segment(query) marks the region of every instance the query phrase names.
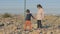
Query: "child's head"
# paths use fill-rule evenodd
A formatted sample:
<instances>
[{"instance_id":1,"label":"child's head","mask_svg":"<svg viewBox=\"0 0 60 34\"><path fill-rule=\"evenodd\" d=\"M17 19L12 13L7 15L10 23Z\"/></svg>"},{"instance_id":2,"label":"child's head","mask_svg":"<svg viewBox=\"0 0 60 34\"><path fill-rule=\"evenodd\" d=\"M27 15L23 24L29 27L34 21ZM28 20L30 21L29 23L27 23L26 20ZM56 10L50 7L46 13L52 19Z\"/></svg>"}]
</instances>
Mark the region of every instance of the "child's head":
<instances>
[{"instance_id":1,"label":"child's head","mask_svg":"<svg viewBox=\"0 0 60 34\"><path fill-rule=\"evenodd\" d=\"M28 9L27 8L26 13L30 13L30 10Z\"/></svg>"},{"instance_id":2,"label":"child's head","mask_svg":"<svg viewBox=\"0 0 60 34\"><path fill-rule=\"evenodd\" d=\"M42 8L42 7L39 3L37 6L38 9Z\"/></svg>"}]
</instances>

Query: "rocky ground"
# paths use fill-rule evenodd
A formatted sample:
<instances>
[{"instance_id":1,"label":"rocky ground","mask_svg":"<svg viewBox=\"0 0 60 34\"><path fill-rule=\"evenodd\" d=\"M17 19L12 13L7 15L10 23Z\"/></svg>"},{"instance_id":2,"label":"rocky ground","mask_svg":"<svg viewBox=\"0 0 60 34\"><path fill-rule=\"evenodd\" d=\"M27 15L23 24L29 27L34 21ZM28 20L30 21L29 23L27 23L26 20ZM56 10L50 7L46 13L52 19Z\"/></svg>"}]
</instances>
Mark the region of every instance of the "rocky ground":
<instances>
[{"instance_id":1,"label":"rocky ground","mask_svg":"<svg viewBox=\"0 0 60 34\"><path fill-rule=\"evenodd\" d=\"M39 30L35 28L37 28L36 20L33 20L32 18L32 27L33 27L32 31L25 31L23 30L24 24L24 19L22 17L16 18L17 17L11 18L0 18L0 34L42 34L40 33L45 34L60 34L60 17L58 16L45 16L45 18L42 22L44 28L43 28Z\"/></svg>"}]
</instances>

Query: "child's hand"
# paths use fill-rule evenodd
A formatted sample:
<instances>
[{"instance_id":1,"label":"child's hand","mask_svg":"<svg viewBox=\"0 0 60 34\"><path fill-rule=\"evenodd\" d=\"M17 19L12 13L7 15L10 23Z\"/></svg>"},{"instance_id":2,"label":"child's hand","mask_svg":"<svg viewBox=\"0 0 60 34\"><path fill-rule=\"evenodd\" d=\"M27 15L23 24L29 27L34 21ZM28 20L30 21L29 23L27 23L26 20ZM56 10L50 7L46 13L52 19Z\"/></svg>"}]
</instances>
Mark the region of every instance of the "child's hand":
<instances>
[{"instance_id":1,"label":"child's hand","mask_svg":"<svg viewBox=\"0 0 60 34\"><path fill-rule=\"evenodd\" d=\"M36 19L35 16L34 19Z\"/></svg>"}]
</instances>

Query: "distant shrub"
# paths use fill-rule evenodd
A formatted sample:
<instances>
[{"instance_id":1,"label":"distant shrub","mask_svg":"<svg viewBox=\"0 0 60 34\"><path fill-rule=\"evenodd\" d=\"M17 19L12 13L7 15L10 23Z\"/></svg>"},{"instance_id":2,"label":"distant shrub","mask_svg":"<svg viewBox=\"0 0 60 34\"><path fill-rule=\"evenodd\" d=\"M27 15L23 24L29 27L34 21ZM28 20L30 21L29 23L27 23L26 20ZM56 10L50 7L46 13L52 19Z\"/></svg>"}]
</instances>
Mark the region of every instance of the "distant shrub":
<instances>
[{"instance_id":1,"label":"distant shrub","mask_svg":"<svg viewBox=\"0 0 60 34\"><path fill-rule=\"evenodd\" d=\"M11 14L7 13L6 13L1 16L4 18L12 17Z\"/></svg>"}]
</instances>

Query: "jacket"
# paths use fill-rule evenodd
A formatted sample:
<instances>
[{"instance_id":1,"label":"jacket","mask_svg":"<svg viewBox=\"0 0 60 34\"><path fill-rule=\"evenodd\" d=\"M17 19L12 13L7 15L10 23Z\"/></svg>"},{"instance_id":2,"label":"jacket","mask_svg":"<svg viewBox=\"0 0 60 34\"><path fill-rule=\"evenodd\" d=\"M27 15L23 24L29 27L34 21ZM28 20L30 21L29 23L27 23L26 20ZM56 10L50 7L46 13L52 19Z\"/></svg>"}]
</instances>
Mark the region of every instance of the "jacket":
<instances>
[{"instance_id":1,"label":"jacket","mask_svg":"<svg viewBox=\"0 0 60 34\"><path fill-rule=\"evenodd\" d=\"M43 20L44 16L44 12L43 8L42 8L38 9L38 10L36 18L38 20Z\"/></svg>"}]
</instances>

